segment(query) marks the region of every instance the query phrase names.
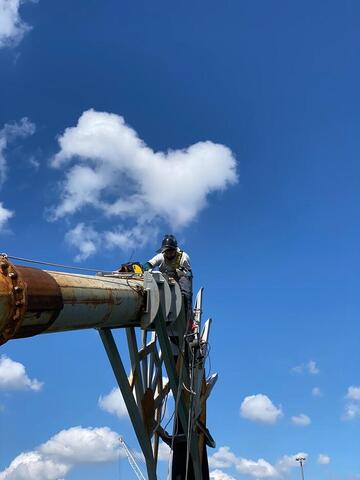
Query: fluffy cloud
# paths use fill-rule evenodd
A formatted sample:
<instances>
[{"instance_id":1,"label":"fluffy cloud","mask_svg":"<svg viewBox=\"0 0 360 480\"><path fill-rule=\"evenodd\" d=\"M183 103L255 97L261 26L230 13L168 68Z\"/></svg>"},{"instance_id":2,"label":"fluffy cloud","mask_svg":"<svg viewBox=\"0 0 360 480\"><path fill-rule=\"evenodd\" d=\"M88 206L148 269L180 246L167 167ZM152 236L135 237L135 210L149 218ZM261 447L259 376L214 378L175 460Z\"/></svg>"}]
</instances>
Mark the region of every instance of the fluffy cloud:
<instances>
[{"instance_id":1,"label":"fluffy cloud","mask_svg":"<svg viewBox=\"0 0 360 480\"><path fill-rule=\"evenodd\" d=\"M209 464L211 468L224 468L235 467L238 472L245 475L249 475L258 478L275 477L277 473L274 467L269 463L263 459L259 459L256 461L238 457L232 452L228 446L221 447L209 459Z\"/></svg>"},{"instance_id":2,"label":"fluffy cloud","mask_svg":"<svg viewBox=\"0 0 360 480\"><path fill-rule=\"evenodd\" d=\"M117 416L120 418L127 417L128 415L127 409L119 388L115 387L109 394L99 397L98 404L101 409L109 413Z\"/></svg>"},{"instance_id":3,"label":"fluffy cloud","mask_svg":"<svg viewBox=\"0 0 360 480\"><path fill-rule=\"evenodd\" d=\"M70 466L48 459L43 458L42 455L35 451L20 454L11 462L8 468L0 472L0 480L58 480L63 478L68 472L70 470Z\"/></svg>"},{"instance_id":4,"label":"fluffy cloud","mask_svg":"<svg viewBox=\"0 0 360 480\"><path fill-rule=\"evenodd\" d=\"M318 387L314 387L312 390L312 396L317 397L321 397L323 394L320 388Z\"/></svg>"},{"instance_id":5,"label":"fluffy cloud","mask_svg":"<svg viewBox=\"0 0 360 480\"><path fill-rule=\"evenodd\" d=\"M22 21L19 14L19 10L21 3L25 3L26 0L0 0L0 47L15 46L21 41L23 36L32 28Z\"/></svg>"},{"instance_id":6,"label":"fluffy cloud","mask_svg":"<svg viewBox=\"0 0 360 480\"><path fill-rule=\"evenodd\" d=\"M217 469L234 468L241 474L251 476L257 478L269 478L280 477L287 474L291 469L297 466L296 457L300 455L306 458L308 454L300 453L293 455L286 455L279 459L274 465L263 459L251 460L236 456L227 446L222 447L209 458L209 464L212 469L213 467L219 476L213 479L220 479L224 478L225 480L229 477L221 477L222 471Z\"/></svg>"},{"instance_id":7,"label":"fluffy cloud","mask_svg":"<svg viewBox=\"0 0 360 480\"><path fill-rule=\"evenodd\" d=\"M230 447L226 446L225 446L218 448L218 451L213 454L209 459L209 465L214 468L228 468L236 464L238 459L237 459L236 455L232 452L231 453Z\"/></svg>"},{"instance_id":8,"label":"fluffy cloud","mask_svg":"<svg viewBox=\"0 0 360 480\"><path fill-rule=\"evenodd\" d=\"M79 223L75 228L67 232L65 239L69 245L76 247L80 253L75 257L75 261L80 261L85 259L94 254L100 244L101 240L100 236L91 226L87 226L83 223Z\"/></svg>"},{"instance_id":9,"label":"fluffy cloud","mask_svg":"<svg viewBox=\"0 0 360 480\"><path fill-rule=\"evenodd\" d=\"M210 480L235 480L235 478L218 469L216 469L210 472Z\"/></svg>"},{"instance_id":10,"label":"fluffy cloud","mask_svg":"<svg viewBox=\"0 0 360 480\"><path fill-rule=\"evenodd\" d=\"M79 251L82 258L91 255L100 243L110 248L116 246L124 249L141 241L145 243L148 238L152 237L162 223L168 224L172 229L179 229L191 223L207 204L209 195L214 192L223 190L237 182L236 161L230 149L223 145L207 141L194 144L185 149L155 152L140 139L135 131L125 123L123 117L113 114L88 110L82 114L76 126L68 129L59 138L60 150L52 160L52 166L65 169L60 201L52 212L52 218L57 219L80 212L86 207L94 208L109 220L118 219L118 226L110 230L95 235L92 229L89 247ZM69 242L79 247L72 235ZM81 230L87 228L82 223Z\"/></svg>"},{"instance_id":11,"label":"fluffy cloud","mask_svg":"<svg viewBox=\"0 0 360 480\"><path fill-rule=\"evenodd\" d=\"M90 428L74 427L67 430L63 430L33 451L20 454L13 460L7 468L0 473L0 480L58 480L63 478L75 465L89 463L98 463L111 462L123 455L120 445L118 434L106 427L98 428Z\"/></svg>"},{"instance_id":12,"label":"fluffy cloud","mask_svg":"<svg viewBox=\"0 0 360 480\"><path fill-rule=\"evenodd\" d=\"M19 138L25 138L35 133L35 125L27 117L23 117L20 122L16 122L11 124L5 124L3 128L0 131L0 185L2 185L6 179L7 167L7 163L4 154L6 149L10 143ZM0 18L1 16L1 9L0 11Z\"/></svg>"},{"instance_id":13,"label":"fluffy cloud","mask_svg":"<svg viewBox=\"0 0 360 480\"><path fill-rule=\"evenodd\" d=\"M351 420L360 417L360 403L350 402L345 405L345 407L343 417L344 420Z\"/></svg>"},{"instance_id":14,"label":"fluffy cloud","mask_svg":"<svg viewBox=\"0 0 360 480\"><path fill-rule=\"evenodd\" d=\"M5 154L6 149L10 143L18 138L24 138L35 133L35 125L24 116L19 123L7 124L0 130L0 188L6 179L7 173L7 164ZM2 202L0 202L0 231L4 229L8 221L14 214L12 211L4 207ZM1 26L3 19L1 18L2 14L2 5L0 0L0 33L1 31ZM1 39L1 32L0 37Z\"/></svg>"},{"instance_id":15,"label":"fluffy cloud","mask_svg":"<svg viewBox=\"0 0 360 480\"><path fill-rule=\"evenodd\" d=\"M296 416L292 416L291 419L292 423L297 426L308 426L311 422L311 418L304 414L300 414Z\"/></svg>"},{"instance_id":16,"label":"fluffy cloud","mask_svg":"<svg viewBox=\"0 0 360 480\"><path fill-rule=\"evenodd\" d=\"M317 463L322 465L329 464L331 459L330 458L328 455L323 454L319 454L318 456Z\"/></svg>"},{"instance_id":17,"label":"fluffy cloud","mask_svg":"<svg viewBox=\"0 0 360 480\"><path fill-rule=\"evenodd\" d=\"M119 435L111 430L107 427L97 428L89 428L73 427L69 429L61 431L37 449L43 456L48 457L67 464L94 463L110 462L116 459L119 453Z\"/></svg>"},{"instance_id":18,"label":"fluffy cloud","mask_svg":"<svg viewBox=\"0 0 360 480\"><path fill-rule=\"evenodd\" d=\"M351 400L360 401L360 387L356 386L350 386L348 389L346 396L347 399Z\"/></svg>"},{"instance_id":19,"label":"fluffy cloud","mask_svg":"<svg viewBox=\"0 0 360 480\"><path fill-rule=\"evenodd\" d=\"M5 355L0 356L0 389L5 390L29 390L38 391L42 389L43 383L38 381L37 379L30 379L27 374L24 365L18 362L14 361Z\"/></svg>"},{"instance_id":20,"label":"fluffy cloud","mask_svg":"<svg viewBox=\"0 0 360 480\"><path fill-rule=\"evenodd\" d=\"M241 416L252 421L260 422L261 423L274 424L282 415L282 411L281 406L277 407L273 404L271 400L266 395L260 394L248 396L243 401L240 408L240 412Z\"/></svg>"},{"instance_id":21,"label":"fluffy cloud","mask_svg":"<svg viewBox=\"0 0 360 480\"><path fill-rule=\"evenodd\" d=\"M8 209L3 206L3 202L0 202L0 231L4 230L8 221L14 214L14 212Z\"/></svg>"},{"instance_id":22,"label":"fluffy cloud","mask_svg":"<svg viewBox=\"0 0 360 480\"><path fill-rule=\"evenodd\" d=\"M316 375L320 373L320 371L315 361L311 360L309 362L305 364L301 364L292 368L292 371L296 373L304 373L306 372L313 375Z\"/></svg>"},{"instance_id":23,"label":"fluffy cloud","mask_svg":"<svg viewBox=\"0 0 360 480\"><path fill-rule=\"evenodd\" d=\"M291 455L285 455L277 461L276 465L276 469L278 473L280 476L285 475L293 468L298 467L299 463L295 459L301 457L306 459L308 458L308 454L303 452L298 452L298 453Z\"/></svg>"},{"instance_id":24,"label":"fluffy cloud","mask_svg":"<svg viewBox=\"0 0 360 480\"><path fill-rule=\"evenodd\" d=\"M308 363L299 365L292 368L293 372L301 374L306 372L312 375L316 375L320 373L320 371L315 361L311 360Z\"/></svg>"},{"instance_id":25,"label":"fluffy cloud","mask_svg":"<svg viewBox=\"0 0 360 480\"><path fill-rule=\"evenodd\" d=\"M360 387L356 386L350 386L345 396L346 401L343 417L344 420L351 420L355 418L360 417Z\"/></svg>"}]
</instances>

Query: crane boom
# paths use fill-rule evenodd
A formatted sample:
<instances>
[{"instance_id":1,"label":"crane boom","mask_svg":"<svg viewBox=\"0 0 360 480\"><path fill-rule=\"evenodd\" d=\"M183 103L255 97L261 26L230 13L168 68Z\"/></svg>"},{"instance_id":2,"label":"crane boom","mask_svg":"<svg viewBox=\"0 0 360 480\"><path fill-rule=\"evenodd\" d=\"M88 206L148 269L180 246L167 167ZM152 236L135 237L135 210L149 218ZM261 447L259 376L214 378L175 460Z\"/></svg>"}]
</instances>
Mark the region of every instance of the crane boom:
<instances>
[{"instance_id":1,"label":"crane boom","mask_svg":"<svg viewBox=\"0 0 360 480\"><path fill-rule=\"evenodd\" d=\"M119 437L120 443L123 448L125 452L130 465L134 472L138 480L146 480L141 470L137 464L135 459L127 445L123 437Z\"/></svg>"}]
</instances>

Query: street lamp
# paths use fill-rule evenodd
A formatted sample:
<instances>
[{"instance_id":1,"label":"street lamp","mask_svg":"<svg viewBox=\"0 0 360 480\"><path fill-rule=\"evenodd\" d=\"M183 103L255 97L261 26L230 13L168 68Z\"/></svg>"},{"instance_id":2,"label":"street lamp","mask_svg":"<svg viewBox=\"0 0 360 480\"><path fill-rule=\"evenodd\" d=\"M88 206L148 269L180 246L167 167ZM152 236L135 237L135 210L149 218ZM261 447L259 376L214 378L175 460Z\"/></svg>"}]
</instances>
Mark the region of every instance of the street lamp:
<instances>
[{"instance_id":1,"label":"street lamp","mask_svg":"<svg viewBox=\"0 0 360 480\"><path fill-rule=\"evenodd\" d=\"M306 460L306 458L302 456L298 456L300 457L296 457L296 461L300 463L301 470L302 480L304 480L304 477L303 464Z\"/></svg>"}]
</instances>

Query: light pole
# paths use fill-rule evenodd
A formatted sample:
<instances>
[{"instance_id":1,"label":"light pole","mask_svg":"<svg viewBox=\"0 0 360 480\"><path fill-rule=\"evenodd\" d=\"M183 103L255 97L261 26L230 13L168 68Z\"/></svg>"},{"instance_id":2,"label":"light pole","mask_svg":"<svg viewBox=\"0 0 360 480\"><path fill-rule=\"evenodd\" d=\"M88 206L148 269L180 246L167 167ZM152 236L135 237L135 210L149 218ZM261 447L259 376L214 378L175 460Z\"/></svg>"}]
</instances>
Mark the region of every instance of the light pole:
<instances>
[{"instance_id":1,"label":"light pole","mask_svg":"<svg viewBox=\"0 0 360 480\"><path fill-rule=\"evenodd\" d=\"M302 480L304 480L304 477L303 464L306 460L306 458L302 456L300 456L296 458L296 461L300 463L301 471Z\"/></svg>"}]
</instances>

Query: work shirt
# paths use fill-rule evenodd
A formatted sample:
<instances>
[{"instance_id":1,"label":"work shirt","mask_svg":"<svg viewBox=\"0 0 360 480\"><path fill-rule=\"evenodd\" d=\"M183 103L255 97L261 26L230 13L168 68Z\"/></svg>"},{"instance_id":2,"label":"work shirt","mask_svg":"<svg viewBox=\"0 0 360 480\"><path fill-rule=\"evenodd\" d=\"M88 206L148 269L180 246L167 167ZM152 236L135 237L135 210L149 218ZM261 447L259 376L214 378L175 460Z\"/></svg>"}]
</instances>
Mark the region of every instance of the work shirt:
<instances>
[{"instance_id":1,"label":"work shirt","mask_svg":"<svg viewBox=\"0 0 360 480\"><path fill-rule=\"evenodd\" d=\"M177 251L177 255L172 260L168 260L162 252L156 255L148 261L152 268L159 267L160 272L164 273L170 276L179 277L179 278L184 276L191 277L192 275L191 268L190 259L187 253L183 252L178 248Z\"/></svg>"}]
</instances>

